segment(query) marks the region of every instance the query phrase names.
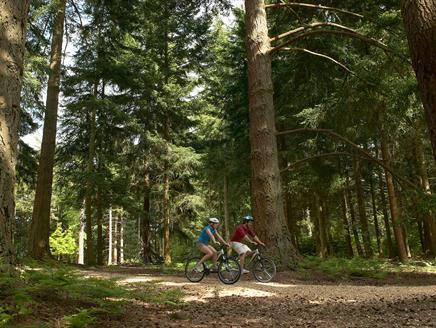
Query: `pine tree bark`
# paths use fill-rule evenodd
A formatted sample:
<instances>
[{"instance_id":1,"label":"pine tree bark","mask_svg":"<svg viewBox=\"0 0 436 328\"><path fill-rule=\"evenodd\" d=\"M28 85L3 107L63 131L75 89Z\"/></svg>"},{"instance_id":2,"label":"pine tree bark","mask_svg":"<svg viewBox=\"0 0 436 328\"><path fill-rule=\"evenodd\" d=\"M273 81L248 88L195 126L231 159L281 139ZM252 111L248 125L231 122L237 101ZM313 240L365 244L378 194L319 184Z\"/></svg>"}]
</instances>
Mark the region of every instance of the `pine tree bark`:
<instances>
[{"instance_id":1,"label":"pine tree bark","mask_svg":"<svg viewBox=\"0 0 436 328\"><path fill-rule=\"evenodd\" d=\"M113 223L112 208L110 205L109 209L109 213L108 231L108 265L112 265L113 259Z\"/></svg>"},{"instance_id":2,"label":"pine tree bark","mask_svg":"<svg viewBox=\"0 0 436 328\"><path fill-rule=\"evenodd\" d=\"M119 258L118 262L119 264L123 264L124 262L124 218L122 214L120 214L119 219L119 227L118 232L119 230Z\"/></svg>"},{"instance_id":3,"label":"pine tree bark","mask_svg":"<svg viewBox=\"0 0 436 328\"><path fill-rule=\"evenodd\" d=\"M260 238L267 243L269 252L285 266L292 265L297 261L297 252L293 245L286 222L285 218L278 160L275 120L275 114L273 100L273 90L271 66L270 48L264 0L245 0L247 41L248 69L249 95L250 141L251 151L251 199L253 214L256 219L255 226Z\"/></svg>"},{"instance_id":4,"label":"pine tree bark","mask_svg":"<svg viewBox=\"0 0 436 328\"><path fill-rule=\"evenodd\" d=\"M355 213L352 198L352 196L350 184L350 179L347 172L346 177L346 186L345 203L350 213L351 223L351 227L357 251L359 256L362 257L364 256L363 250L361 246L361 245L357 228L357 223L355 217Z\"/></svg>"},{"instance_id":5,"label":"pine tree bark","mask_svg":"<svg viewBox=\"0 0 436 328\"><path fill-rule=\"evenodd\" d=\"M229 240L230 236L229 231L229 213L228 194L228 177L225 173L224 175L223 196L224 217L224 230L225 240Z\"/></svg>"},{"instance_id":6,"label":"pine tree bark","mask_svg":"<svg viewBox=\"0 0 436 328\"><path fill-rule=\"evenodd\" d=\"M381 237L380 228L378 220L377 211L376 199L374 185L372 171L371 169L369 180L371 197L372 209L376 237L377 245L377 250L379 257L382 253L381 244Z\"/></svg>"},{"instance_id":7,"label":"pine tree bark","mask_svg":"<svg viewBox=\"0 0 436 328\"><path fill-rule=\"evenodd\" d=\"M296 219L294 214L294 210L292 206L292 196L290 192L285 192L285 209L286 219L289 230L292 240L292 242L295 248L298 249L297 234L298 234L297 230L297 226Z\"/></svg>"},{"instance_id":8,"label":"pine tree bark","mask_svg":"<svg viewBox=\"0 0 436 328\"><path fill-rule=\"evenodd\" d=\"M97 189L96 207L97 209L97 260L97 264L99 265L103 265L103 214L103 210L101 196L101 190L99 186Z\"/></svg>"},{"instance_id":9,"label":"pine tree bark","mask_svg":"<svg viewBox=\"0 0 436 328\"><path fill-rule=\"evenodd\" d=\"M86 191L85 202L86 232L87 237L86 242L86 255L85 260L87 265L91 265L95 264L94 246L93 237L93 221L92 217L93 213L92 204L92 197L94 189L94 165L95 153L96 131L96 104L92 104L91 111L89 118L89 141L88 156L86 173L87 173ZM94 96L96 100L98 92L98 84L99 83L95 82L94 87Z\"/></svg>"},{"instance_id":10,"label":"pine tree bark","mask_svg":"<svg viewBox=\"0 0 436 328\"><path fill-rule=\"evenodd\" d=\"M371 241L370 237L368 221L365 208L365 202L363 189L362 184L361 169L360 165L361 165L360 161L355 159L353 163L355 182L356 192L358 204L359 218L361 226L365 255L366 258L372 257L373 253L371 245Z\"/></svg>"},{"instance_id":11,"label":"pine tree bark","mask_svg":"<svg viewBox=\"0 0 436 328\"><path fill-rule=\"evenodd\" d=\"M393 245L391 230L390 224L389 221L388 211L386 206L387 202L385 194L383 179L381 170L378 173L379 182L380 196L384 222L385 226L386 239L388 255L389 258L393 258L395 255L395 249Z\"/></svg>"},{"instance_id":12,"label":"pine tree bark","mask_svg":"<svg viewBox=\"0 0 436 328\"><path fill-rule=\"evenodd\" d=\"M341 198L342 212L344 235L346 243L347 249L347 253L348 257L352 258L354 255L353 249L352 245L351 234L348 217L345 191L344 189L343 195Z\"/></svg>"},{"instance_id":13,"label":"pine tree bark","mask_svg":"<svg viewBox=\"0 0 436 328\"><path fill-rule=\"evenodd\" d=\"M404 240L404 235L402 225L400 221L400 215L397 196L395 190L394 183L392 175L389 171L385 169L385 174L389 200L391 215L392 223L399 257L402 262L404 262L408 259L406 246ZM384 164L388 167L391 167L391 157L384 132L382 129L380 133L381 137L380 139L381 145L381 151Z\"/></svg>"},{"instance_id":14,"label":"pine tree bark","mask_svg":"<svg viewBox=\"0 0 436 328\"><path fill-rule=\"evenodd\" d=\"M402 0L401 5L403 19L406 33L408 40L412 63L418 83L424 108L433 151L434 160L436 161L436 54L436 4L435 0Z\"/></svg>"},{"instance_id":15,"label":"pine tree bark","mask_svg":"<svg viewBox=\"0 0 436 328\"><path fill-rule=\"evenodd\" d=\"M171 251L170 228L170 186L169 175L166 173L164 176L164 180L163 209L164 213L163 232L163 242L164 260L165 264L171 264Z\"/></svg>"},{"instance_id":16,"label":"pine tree bark","mask_svg":"<svg viewBox=\"0 0 436 328\"><path fill-rule=\"evenodd\" d=\"M119 234L118 227L119 229L118 222L118 213L115 213L114 217L113 218L113 244L111 245L112 249L112 264L116 265L120 262L118 262L119 257L118 253L118 244Z\"/></svg>"},{"instance_id":17,"label":"pine tree bark","mask_svg":"<svg viewBox=\"0 0 436 328\"><path fill-rule=\"evenodd\" d=\"M143 209L142 218L141 231L142 247L143 259L144 263L151 263L152 259L151 246L151 242L150 219L150 181L149 174L145 174L144 181Z\"/></svg>"},{"instance_id":18,"label":"pine tree bark","mask_svg":"<svg viewBox=\"0 0 436 328\"><path fill-rule=\"evenodd\" d=\"M430 195L432 192L429 180L426 166L424 158L424 153L422 147L422 143L418 136L417 138L416 136L414 144L415 160L420 183L421 186L425 192ZM423 227L423 233L424 245L427 251L429 251L431 255L436 256L436 219L433 213L428 211L424 214Z\"/></svg>"},{"instance_id":19,"label":"pine tree bark","mask_svg":"<svg viewBox=\"0 0 436 328\"><path fill-rule=\"evenodd\" d=\"M52 194L53 171L56 143L57 117L59 100L60 84L60 75L62 56L62 50L64 27L66 4L66 0L58 0L52 35L51 54L47 92L46 109L44 121L43 133L37 179L29 243L29 255L35 259L40 259L50 255L49 241L51 201Z\"/></svg>"},{"instance_id":20,"label":"pine tree bark","mask_svg":"<svg viewBox=\"0 0 436 328\"><path fill-rule=\"evenodd\" d=\"M79 236L78 255L78 264L82 265L85 263L84 259L84 255L85 231L84 216L84 212L83 207L80 214L80 225Z\"/></svg>"},{"instance_id":21,"label":"pine tree bark","mask_svg":"<svg viewBox=\"0 0 436 328\"><path fill-rule=\"evenodd\" d=\"M29 0L16 1L12 0L2 0L0 4L0 116L0 271L12 271L16 260L13 242L13 233L15 218L15 191L17 151L20 107L20 98L23 70L23 60L25 48L26 22L29 5Z\"/></svg>"}]
</instances>

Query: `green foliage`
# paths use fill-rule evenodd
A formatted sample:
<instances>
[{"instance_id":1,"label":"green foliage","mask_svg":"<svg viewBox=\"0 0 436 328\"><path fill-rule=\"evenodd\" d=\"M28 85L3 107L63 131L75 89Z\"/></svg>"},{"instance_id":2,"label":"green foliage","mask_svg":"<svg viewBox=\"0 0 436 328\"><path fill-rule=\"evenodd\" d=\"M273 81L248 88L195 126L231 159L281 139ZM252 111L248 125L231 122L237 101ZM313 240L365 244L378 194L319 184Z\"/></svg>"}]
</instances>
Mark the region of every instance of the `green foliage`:
<instances>
[{"instance_id":1,"label":"green foliage","mask_svg":"<svg viewBox=\"0 0 436 328\"><path fill-rule=\"evenodd\" d=\"M68 316L65 316L64 319L70 328L84 328L91 324L96 323L96 319L92 314L90 310L86 309L84 309L79 312L79 313Z\"/></svg>"},{"instance_id":2,"label":"green foliage","mask_svg":"<svg viewBox=\"0 0 436 328\"><path fill-rule=\"evenodd\" d=\"M120 318L124 312L124 308L133 300L173 306L180 304L183 293L178 289L166 289L162 291L156 284L148 283L123 287L117 284L116 280L101 279L88 277L83 273L66 266L50 262L43 266L28 260L27 267L22 269L20 275L14 277L4 274L0 274L0 297L5 300L0 309L0 323L18 323L31 315L37 317L39 309L51 308L51 304L62 304L64 313L50 313L54 316L64 315L64 320L70 327L85 327L103 320Z\"/></svg>"},{"instance_id":3,"label":"green foliage","mask_svg":"<svg viewBox=\"0 0 436 328\"><path fill-rule=\"evenodd\" d=\"M380 279L386 278L388 274L398 272L436 272L436 267L429 261L426 266L417 267L414 263L404 264L394 262L384 259L364 259L360 257L355 257L351 259L333 257L325 259L321 259L317 257L311 256L309 257L305 257L300 264L300 272L315 271L323 272L333 278L367 277L367 278Z\"/></svg>"},{"instance_id":4,"label":"green foliage","mask_svg":"<svg viewBox=\"0 0 436 328\"><path fill-rule=\"evenodd\" d=\"M62 225L58 224L57 228L51 235L49 239L51 251L52 254L56 256L67 255L72 255L76 254L78 249L75 238L74 239L73 232L69 229L63 232Z\"/></svg>"}]
</instances>

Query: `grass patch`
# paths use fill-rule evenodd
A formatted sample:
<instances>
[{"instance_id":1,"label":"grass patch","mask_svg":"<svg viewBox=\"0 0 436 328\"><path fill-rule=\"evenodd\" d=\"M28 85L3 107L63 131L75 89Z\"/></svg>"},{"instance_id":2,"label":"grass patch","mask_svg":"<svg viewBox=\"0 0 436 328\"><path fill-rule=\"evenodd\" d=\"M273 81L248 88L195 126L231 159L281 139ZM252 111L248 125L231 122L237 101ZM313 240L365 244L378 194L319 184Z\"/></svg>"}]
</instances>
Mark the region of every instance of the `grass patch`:
<instances>
[{"instance_id":1,"label":"grass patch","mask_svg":"<svg viewBox=\"0 0 436 328\"><path fill-rule=\"evenodd\" d=\"M351 259L334 257L325 259L321 259L317 257L305 257L300 264L299 272L305 274L309 271L315 271L322 272L333 278L339 278L362 277L377 279L382 279L386 278L388 274L392 273L411 272L436 272L436 268L435 263L420 261L418 266L416 262L411 261L405 264L395 262L385 259L365 259L357 257Z\"/></svg>"},{"instance_id":2,"label":"grass patch","mask_svg":"<svg viewBox=\"0 0 436 328\"><path fill-rule=\"evenodd\" d=\"M183 294L180 289L168 289L162 290L154 283L144 283L139 286L121 287L115 279L102 279L85 277L75 269L71 267L50 262L41 264L34 262L26 262L25 266L21 267L14 276L0 273L0 298L2 302L0 306L0 327L36 326L41 328L45 324L52 325L55 321L62 322L63 326L80 328L95 324L109 319L116 320L122 317L126 306L135 300L171 306L180 305Z\"/></svg>"}]
</instances>

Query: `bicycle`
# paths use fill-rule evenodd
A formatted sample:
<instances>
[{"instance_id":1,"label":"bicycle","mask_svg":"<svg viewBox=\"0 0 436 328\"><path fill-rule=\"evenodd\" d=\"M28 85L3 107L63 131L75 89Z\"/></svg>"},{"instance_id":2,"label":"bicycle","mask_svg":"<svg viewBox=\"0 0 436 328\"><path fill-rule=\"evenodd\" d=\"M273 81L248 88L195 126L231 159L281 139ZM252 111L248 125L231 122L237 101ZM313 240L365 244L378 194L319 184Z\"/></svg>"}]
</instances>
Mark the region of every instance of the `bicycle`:
<instances>
[{"instance_id":1,"label":"bicycle","mask_svg":"<svg viewBox=\"0 0 436 328\"><path fill-rule=\"evenodd\" d=\"M263 256L258 248L252 252L251 257L247 262L246 260L246 266L250 268L252 272L255 279L260 282L265 283L270 282L274 277L276 273L276 268L275 264L272 260L268 258ZM239 256L237 255L232 257L239 260Z\"/></svg>"},{"instance_id":2,"label":"bicycle","mask_svg":"<svg viewBox=\"0 0 436 328\"><path fill-rule=\"evenodd\" d=\"M217 269L218 276L221 282L225 284L232 284L236 283L239 279L241 275L241 268L238 260L227 256L223 246L217 254L218 256L217 263L218 271ZM202 263L202 270L197 270L196 267L202 256L193 256L188 258L185 265L185 275L188 280L192 282L199 282L207 275L213 272L205 263Z\"/></svg>"}]
</instances>

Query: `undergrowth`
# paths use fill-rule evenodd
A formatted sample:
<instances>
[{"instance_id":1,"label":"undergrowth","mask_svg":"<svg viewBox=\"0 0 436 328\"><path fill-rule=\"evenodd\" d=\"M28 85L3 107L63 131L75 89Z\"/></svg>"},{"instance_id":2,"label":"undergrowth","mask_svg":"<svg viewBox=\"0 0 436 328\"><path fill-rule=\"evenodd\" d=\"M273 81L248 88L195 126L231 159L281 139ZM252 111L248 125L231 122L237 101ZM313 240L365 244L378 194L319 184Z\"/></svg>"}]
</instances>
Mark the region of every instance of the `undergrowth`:
<instances>
[{"instance_id":1,"label":"undergrowth","mask_svg":"<svg viewBox=\"0 0 436 328\"><path fill-rule=\"evenodd\" d=\"M162 304L170 306L180 305L183 294L179 289L160 290L158 285L154 283L145 283L123 287L117 284L116 280L101 279L84 276L74 268L53 263L42 265L38 263L27 263L27 265L19 269L15 275L0 274L0 297L2 301L0 305L0 327L51 327L55 321L63 326L78 328L94 325L109 319L114 320L121 318L127 305L135 300L150 303Z\"/></svg>"},{"instance_id":2,"label":"undergrowth","mask_svg":"<svg viewBox=\"0 0 436 328\"><path fill-rule=\"evenodd\" d=\"M431 261L420 261L420 266L416 265L416 262L412 262L404 264L391 261L387 259L366 259L358 257L350 259L333 257L325 259L321 259L317 257L308 256L303 259L299 266L300 267L299 271L303 273L310 271L317 271L322 272L333 278L360 277L364 277L378 279L386 278L390 273L407 272L436 272L436 263Z\"/></svg>"}]
</instances>

